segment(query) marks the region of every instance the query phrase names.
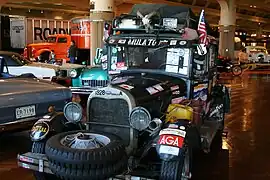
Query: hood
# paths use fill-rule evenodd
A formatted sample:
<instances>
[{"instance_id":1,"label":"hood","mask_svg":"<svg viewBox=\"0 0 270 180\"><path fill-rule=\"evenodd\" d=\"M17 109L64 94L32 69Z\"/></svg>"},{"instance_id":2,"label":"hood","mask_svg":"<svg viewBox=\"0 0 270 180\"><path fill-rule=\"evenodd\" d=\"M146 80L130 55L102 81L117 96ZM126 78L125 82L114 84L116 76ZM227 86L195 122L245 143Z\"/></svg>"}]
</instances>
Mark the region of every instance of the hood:
<instances>
[{"instance_id":1,"label":"hood","mask_svg":"<svg viewBox=\"0 0 270 180\"><path fill-rule=\"evenodd\" d=\"M28 78L10 78L6 79L0 79L0 86L4 88L1 88L0 91L0 97L3 96L13 94L17 94L32 93L46 91L59 90L57 89L62 90L69 89L60 85L50 82L43 80Z\"/></svg>"},{"instance_id":2,"label":"hood","mask_svg":"<svg viewBox=\"0 0 270 180\"><path fill-rule=\"evenodd\" d=\"M168 100L168 102L172 102L168 99L181 96L185 96L186 94L186 85L184 80L163 75L151 74L144 75L138 74L135 74L131 75L122 75L114 78L111 82L112 86L123 89L129 92L135 98L137 105L140 105L151 102L150 100L158 100L163 99L163 98Z\"/></svg>"},{"instance_id":3,"label":"hood","mask_svg":"<svg viewBox=\"0 0 270 180\"><path fill-rule=\"evenodd\" d=\"M56 71L60 69L59 65L50 64L46 63L34 62L31 63L26 65L29 66L40 67L52 69L56 70Z\"/></svg>"},{"instance_id":4,"label":"hood","mask_svg":"<svg viewBox=\"0 0 270 180\"><path fill-rule=\"evenodd\" d=\"M0 79L0 86L2 87L0 90L0 111L1 117L0 124L3 123L11 122L15 120L24 118L17 117L17 108L29 108L30 106L35 108L35 117L40 117L48 113L48 107L54 104L56 111L62 111L65 104L71 100L72 96L70 89L64 87L53 83L46 82L46 81L28 78L11 78L9 79Z\"/></svg>"},{"instance_id":5,"label":"hood","mask_svg":"<svg viewBox=\"0 0 270 180\"><path fill-rule=\"evenodd\" d=\"M85 65L75 64L67 63L65 63L60 66L59 67L60 70L67 70L81 68L85 67Z\"/></svg>"},{"instance_id":6,"label":"hood","mask_svg":"<svg viewBox=\"0 0 270 180\"><path fill-rule=\"evenodd\" d=\"M50 46L54 44L55 43L49 43L45 42L43 43L38 43L28 44L27 47L35 47L33 48L38 47L36 48L43 46Z\"/></svg>"},{"instance_id":7,"label":"hood","mask_svg":"<svg viewBox=\"0 0 270 180\"><path fill-rule=\"evenodd\" d=\"M86 68L82 70L81 77L82 79L93 80L108 80L108 76L107 71L105 71L100 67L93 67L91 68Z\"/></svg>"}]
</instances>

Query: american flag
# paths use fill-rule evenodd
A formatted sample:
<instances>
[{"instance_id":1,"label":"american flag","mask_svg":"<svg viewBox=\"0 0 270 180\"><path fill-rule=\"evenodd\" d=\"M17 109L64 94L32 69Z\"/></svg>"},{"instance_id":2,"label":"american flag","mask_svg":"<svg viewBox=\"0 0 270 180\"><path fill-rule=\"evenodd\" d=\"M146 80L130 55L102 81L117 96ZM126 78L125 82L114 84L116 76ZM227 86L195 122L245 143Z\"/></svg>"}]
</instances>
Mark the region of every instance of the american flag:
<instances>
[{"instance_id":1,"label":"american flag","mask_svg":"<svg viewBox=\"0 0 270 180\"><path fill-rule=\"evenodd\" d=\"M204 10L201 11L203 12L201 12L198 26L199 38L199 43L202 44L208 45L209 41L208 43L209 39L207 37L207 32L206 27L204 14Z\"/></svg>"}]
</instances>

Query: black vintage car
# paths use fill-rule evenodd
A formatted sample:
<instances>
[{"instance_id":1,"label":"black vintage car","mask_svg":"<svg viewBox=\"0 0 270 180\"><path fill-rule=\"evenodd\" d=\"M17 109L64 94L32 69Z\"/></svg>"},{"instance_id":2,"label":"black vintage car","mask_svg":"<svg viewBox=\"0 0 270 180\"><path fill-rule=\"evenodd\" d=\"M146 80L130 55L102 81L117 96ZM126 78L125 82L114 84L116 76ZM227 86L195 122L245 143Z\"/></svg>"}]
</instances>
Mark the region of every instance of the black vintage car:
<instances>
[{"instance_id":1,"label":"black vintage car","mask_svg":"<svg viewBox=\"0 0 270 180\"><path fill-rule=\"evenodd\" d=\"M0 112L1 116L0 125L0 132L15 131L26 129L29 129L37 120L42 118L50 112L55 111L61 111L67 102L71 100L72 95L69 89L53 83L35 78L32 74L24 74L20 76L7 76L8 72L8 68L4 59L0 57ZM5 68L5 73L3 72Z\"/></svg>"},{"instance_id":2,"label":"black vintage car","mask_svg":"<svg viewBox=\"0 0 270 180\"><path fill-rule=\"evenodd\" d=\"M18 156L19 165L25 168L24 164L28 164L28 168L41 172L52 174L64 179L99 179L104 180L109 178L128 179L130 175L153 179L170 180L177 180L190 179L192 170L192 151L202 150L208 154L214 138L222 135L224 126L224 115L229 109L229 90L224 86L217 83L215 59L217 58L217 43L213 37L207 46L200 45L198 39L199 35L197 30L198 19L189 8L156 4L157 5L135 5L130 14L116 18L113 22L113 34L109 37L106 45L107 49L107 59L102 67L107 70L111 77L111 81L108 86L94 91L90 94L87 100L86 116L87 121L82 123L83 109L78 103L72 102L66 105L64 109L65 121L76 124L87 124L85 129L60 133L40 138L39 134L34 125L31 136L34 142L47 142L42 154L28 153ZM206 30L209 28L206 22Z\"/></svg>"}]
</instances>

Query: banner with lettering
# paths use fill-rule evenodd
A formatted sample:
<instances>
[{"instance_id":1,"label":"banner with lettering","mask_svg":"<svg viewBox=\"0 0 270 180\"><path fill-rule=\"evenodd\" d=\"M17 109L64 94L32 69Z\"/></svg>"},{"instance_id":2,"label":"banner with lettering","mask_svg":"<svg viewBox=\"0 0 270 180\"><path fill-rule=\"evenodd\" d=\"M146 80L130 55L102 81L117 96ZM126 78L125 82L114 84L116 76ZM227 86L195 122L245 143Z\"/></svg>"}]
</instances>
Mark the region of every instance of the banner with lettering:
<instances>
[{"instance_id":1,"label":"banner with lettering","mask_svg":"<svg viewBox=\"0 0 270 180\"><path fill-rule=\"evenodd\" d=\"M175 39L162 39L140 38L122 38L124 39L116 38L110 38L108 42L110 44L120 45L135 46L144 46L149 47L164 46L168 45L169 46L178 46L178 45L182 46L187 44L188 42L183 40Z\"/></svg>"}]
</instances>

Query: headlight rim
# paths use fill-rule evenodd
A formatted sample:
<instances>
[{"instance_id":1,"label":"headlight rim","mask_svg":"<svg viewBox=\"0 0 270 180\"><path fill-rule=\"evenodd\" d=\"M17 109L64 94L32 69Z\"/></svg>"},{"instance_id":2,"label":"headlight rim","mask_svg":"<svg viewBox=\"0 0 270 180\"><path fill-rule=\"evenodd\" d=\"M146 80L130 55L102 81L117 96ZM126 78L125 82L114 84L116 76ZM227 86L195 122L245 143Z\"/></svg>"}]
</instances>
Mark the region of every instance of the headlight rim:
<instances>
[{"instance_id":1,"label":"headlight rim","mask_svg":"<svg viewBox=\"0 0 270 180\"><path fill-rule=\"evenodd\" d=\"M145 128L141 130L138 131L141 131L147 128L148 128L149 125L152 119L151 116L150 112L145 108L141 106L136 106L138 107L133 108L130 113L129 116L129 122L131 127L138 130L137 127L136 129L131 120L131 118L133 113L139 110L140 111L144 111L144 114L145 112L148 118L149 118L149 122L146 128Z\"/></svg>"},{"instance_id":2,"label":"headlight rim","mask_svg":"<svg viewBox=\"0 0 270 180\"><path fill-rule=\"evenodd\" d=\"M77 123L81 121L83 116L83 109L81 105L79 103L75 102L70 102L65 105L63 110L64 116L68 122L75 123ZM80 119L75 121L70 119L71 118L66 115L66 109L72 104L76 105L79 109L81 113L80 114L79 118L77 119Z\"/></svg>"},{"instance_id":3,"label":"headlight rim","mask_svg":"<svg viewBox=\"0 0 270 180\"><path fill-rule=\"evenodd\" d=\"M76 78L78 75L79 74L77 70L75 69L71 69L69 72L69 76L72 78ZM73 72L75 72L75 75L73 76L70 74Z\"/></svg>"}]
</instances>

